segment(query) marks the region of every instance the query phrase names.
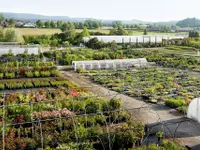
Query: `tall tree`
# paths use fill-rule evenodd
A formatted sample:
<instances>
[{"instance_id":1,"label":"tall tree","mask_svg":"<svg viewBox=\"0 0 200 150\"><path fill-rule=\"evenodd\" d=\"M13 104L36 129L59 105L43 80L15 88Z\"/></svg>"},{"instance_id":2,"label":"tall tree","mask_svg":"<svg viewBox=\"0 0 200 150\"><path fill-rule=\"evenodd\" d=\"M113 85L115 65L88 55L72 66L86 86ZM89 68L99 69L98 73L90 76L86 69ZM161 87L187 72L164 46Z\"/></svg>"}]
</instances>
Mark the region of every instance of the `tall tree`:
<instances>
[{"instance_id":1,"label":"tall tree","mask_svg":"<svg viewBox=\"0 0 200 150\"><path fill-rule=\"evenodd\" d=\"M148 29L145 29L143 34L146 35L148 35L147 30Z\"/></svg>"},{"instance_id":2,"label":"tall tree","mask_svg":"<svg viewBox=\"0 0 200 150\"><path fill-rule=\"evenodd\" d=\"M46 28L50 28L50 22L51 24L50 20L49 20L44 23L44 24Z\"/></svg>"},{"instance_id":3,"label":"tall tree","mask_svg":"<svg viewBox=\"0 0 200 150\"><path fill-rule=\"evenodd\" d=\"M0 22L5 20L4 16L2 15L4 14L0 14Z\"/></svg>"},{"instance_id":4,"label":"tall tree","mask_svg":"<svg viewBox=\"0 0 200 150\"><path fill-rule=\"evenodd\" d=\"M41 20L37 20L36 23L36 24L38 28L42 28L44 25L44 24Z\"/></svg>"},{"instance_id":5,"label":"tall tree","mask_svg":"<svg viewBox=\"0 0 200 150\"><path fill-rule=\"evenodd\" d=\"M0 28L0 42L3 42L4 40L5 33L3 28Z\"/></svg>"},{"instance_id":6,"label":"tall tree","mask_svg":"<svg viewBox=\"0 0 200 150\"><path fill-rule=\"evenodd\" d=\"M121 21L116 21L112 22L112 27L114 28L118 28L119 26L123 26Z\"/></svg>"},{"instance_id":7,"label":"tall tree","mask_svg":"<svg viewBox=\"0 0 200 150\"><path fill-rule=\"evenodd\" d=\"M9 26L12 27L16 26L15 25L15 22L13 18L12 18L7 22L9 22Z\"/></svg>"},{"instance_id":8,"label":"tall tree","mask_svg":"<svg viewBox=\"0 0 200 150\"><path fill-rule=\"evenodd\" d=\"M61 29L64 33L65 38L66 36L65 41L73 42L71 41L73 41L76 34L75 28L73 23L69 22L68 23L64 23L62 27L61 28Z\"/></svg>"},{"instance_id":9,"label":"tall tree","mask_svg":"<svg viewBox=\"0 0 200 150\"><path fill-rule=\"evenodd\" d=\"M50 26L52 28L56 28L56 23L52 20L51 19Z\"/></svg>"},{"instance_id":10,"label":"tall tree","mask_svg":"<svg viewBox=\"0 0 200 150\"><path fill-rule=\"evenodd\" d=\"M57 21L57 28L61 28L64 23L64 21Z\"/></svg>"},{"instance_id":11,"label":"tall tree","mask_svg":"<svg viewBox=\"0 0 200 150\"><path fill-rule=\"evenodd\" d=\"M84 23L80 22L79 23L79 27L78 25L79 29L83 29L84 27Z\"/></svg>"}]
</instances>

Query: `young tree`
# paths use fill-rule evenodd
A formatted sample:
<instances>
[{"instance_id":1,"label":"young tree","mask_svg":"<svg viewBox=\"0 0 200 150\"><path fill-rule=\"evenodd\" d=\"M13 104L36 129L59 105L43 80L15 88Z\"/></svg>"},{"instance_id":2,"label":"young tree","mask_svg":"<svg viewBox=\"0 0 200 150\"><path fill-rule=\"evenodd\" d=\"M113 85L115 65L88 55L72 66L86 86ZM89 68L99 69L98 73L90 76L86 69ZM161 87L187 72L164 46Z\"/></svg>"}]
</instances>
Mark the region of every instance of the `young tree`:
<instances>
[{"instance_id":1,"label":"young tree","mask_svg":"<svg viewBox=\"0 0 200 150\"><path fill-rule=\"evenodd\" d=\"M41 20L37 20L36 23L36 24L38 28L42 28L44 25L44 24Z\"/></svg>"},{"instance_id":2,"label":"young tree","mask_svg":"<svg viewBox=\"0 0 200 150\"><path fill-rule=\"evenodd\" d=\"M13 18L12 18L8 21L10 26L10 27L14 27L15 26L15 22Z\"/></svg>"},{"instance_id":3,"label":"young tree","mask_svg":"<svg viewBox=\"0 0 200 150\"><path fill-rule=\"evenodd\" d=\"M24 43L24 40L22 36L17 32L15 31L17 30L11 29L7 29L5 33L4 43L5 42L17 42Z\"/></svg>"},{"instance_id":4,"label":"young tree","mask_svg":"<svg viewBox=\"0 0 200 150\"><path fill-rule=\"evenodd\" d=\"M144 31L144 35L148 35L147 30L146 28Z\"/></svg>"},{"instance_id":5,"label":"young tree","mask_svg":"<svg viewBox=\"0 0 200 150\"><path fill-rule=\"evenodd\" d=\"M124 26L119 25L121 26L118 26L116 35L128 35L128 32L122 27Z\"/></svg>"},{"instance_id":6,"label":"young tree","mask_svg":"<svg viewBox=\"0 0 200 150\"><path fill-rule=\"evenodd\" d=\"M27 47L24 51L24 54L27 55L28 55L28 51Z\"/></svg>"},{"instance_id":7,"label":"young tree","mask_svg":"<svg viewBox=\"0 0 200 150\"><path fill-rule=\"evenodd\" d=\"M88 27L84 27L84 28L81 34L82 37L90 37L90 34L87 28Z\"/></svg>"},{"instance_id":8,"label":"young tree","mask_svg":"<svg viewBox=\"0 0 200 150\"><path fill-rule=\"evenodd\" d=\"M110 44L110 47L112 52L116 52L118 47L117 43L114 41L113 40Z\"/></svg>"}]
</instances>

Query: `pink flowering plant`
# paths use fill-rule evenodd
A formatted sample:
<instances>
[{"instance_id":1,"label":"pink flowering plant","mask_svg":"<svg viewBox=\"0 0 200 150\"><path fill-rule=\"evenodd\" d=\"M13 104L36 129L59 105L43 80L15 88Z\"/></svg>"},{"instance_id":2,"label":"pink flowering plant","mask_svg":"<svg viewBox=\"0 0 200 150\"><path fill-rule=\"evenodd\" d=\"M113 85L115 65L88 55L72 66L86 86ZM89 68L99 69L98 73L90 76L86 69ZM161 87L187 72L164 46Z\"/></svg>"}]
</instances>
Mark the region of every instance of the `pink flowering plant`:
<instances>
[{"instance_id":1,"label":"pink flowering plant","mask_svg":"<svg viewBox=\"0 0 200 150\"><path fill-rule=\"evenodd\" d=\"M54 118L65 117L73 115L71 114L73 113L65 108L61 110L46 111L36 112L33 113L33 117L35 118L44 119Z\"/></svg>"}]
</instances>

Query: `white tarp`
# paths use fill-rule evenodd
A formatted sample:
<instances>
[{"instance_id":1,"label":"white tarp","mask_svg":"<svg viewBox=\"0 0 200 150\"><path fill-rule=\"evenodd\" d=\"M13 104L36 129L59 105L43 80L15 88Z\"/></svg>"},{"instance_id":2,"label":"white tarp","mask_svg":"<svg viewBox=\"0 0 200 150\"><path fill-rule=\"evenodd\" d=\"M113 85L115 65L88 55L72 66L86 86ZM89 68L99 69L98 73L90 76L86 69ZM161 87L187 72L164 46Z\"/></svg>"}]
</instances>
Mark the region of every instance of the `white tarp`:
<instances>
[{"instance_id":1,"label":"white tarp","mask_svg":"<svg viewBox=\"0 0 200 150\"><path fill-rule=\"evenodd\" d=\"M188 108L187 117L189 118L197 121L200 122L200 98L195 98L197 99L192 100Z\"/></svg>"}]
</instances>

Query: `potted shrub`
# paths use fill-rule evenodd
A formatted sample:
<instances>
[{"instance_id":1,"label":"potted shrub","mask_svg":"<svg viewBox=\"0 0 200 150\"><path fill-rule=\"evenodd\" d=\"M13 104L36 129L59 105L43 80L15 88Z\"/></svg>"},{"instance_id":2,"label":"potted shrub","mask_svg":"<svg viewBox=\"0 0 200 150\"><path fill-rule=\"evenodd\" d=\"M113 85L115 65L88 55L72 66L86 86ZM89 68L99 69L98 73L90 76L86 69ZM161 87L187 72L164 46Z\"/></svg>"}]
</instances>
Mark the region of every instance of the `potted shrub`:
<instances>
[{"instance_id":1,"label":"potted shrub","mask_svg":"<svg viewBox=\"0 0 200 150\"><path fill-rule=\"evenodd\" d=\"M157 137L159 143L160 143L162 138L163 138L163 135L164 133L160 131L156 133L156 137Z\"/></svg>"}]
</instances>

